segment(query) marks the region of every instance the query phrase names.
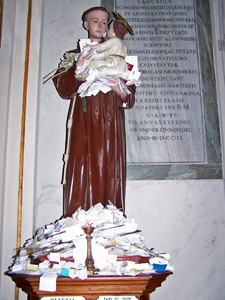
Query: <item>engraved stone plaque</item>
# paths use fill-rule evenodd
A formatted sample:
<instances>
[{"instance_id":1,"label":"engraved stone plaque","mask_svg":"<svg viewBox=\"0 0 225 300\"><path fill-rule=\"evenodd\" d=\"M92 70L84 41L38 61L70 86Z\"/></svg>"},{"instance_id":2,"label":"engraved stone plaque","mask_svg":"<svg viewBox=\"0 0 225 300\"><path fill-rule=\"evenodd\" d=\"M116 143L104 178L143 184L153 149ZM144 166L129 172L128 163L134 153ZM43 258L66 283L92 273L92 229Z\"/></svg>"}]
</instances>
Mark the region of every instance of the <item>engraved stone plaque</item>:
<instances>
[{"instance_id":1,"label":"engraved stone plaque","mask_svg":"<svg viewBox=\"0 0 225 300\"><path fill-rule=\"evenodd\" d=\"M127 47L129 56L138 56L141 75L141 82L136 92L136 102L134 108L126 112L127 152L127 164L134 164L183 163L188 164L205 163L206 159L204 119L201 74L195 1L191 0L115 0L115 10L121 14L133 28L135 36L126 35L124 41Z\"/></svg>"}]
</instances>

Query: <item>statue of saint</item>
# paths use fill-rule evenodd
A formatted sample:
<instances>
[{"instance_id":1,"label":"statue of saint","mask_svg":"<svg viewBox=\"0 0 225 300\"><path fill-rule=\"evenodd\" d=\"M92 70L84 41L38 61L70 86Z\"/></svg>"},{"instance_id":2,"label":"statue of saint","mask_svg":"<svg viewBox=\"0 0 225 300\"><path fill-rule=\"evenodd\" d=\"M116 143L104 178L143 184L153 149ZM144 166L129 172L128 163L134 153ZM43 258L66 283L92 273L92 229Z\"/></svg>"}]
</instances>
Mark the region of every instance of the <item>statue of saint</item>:
<instances>
[{"instance_id":1,"label":"statue of saint","mask_svg":"<svg viewBox=\"0 0 225 300\"><path fill-rule=\"evenodd\" d=\"M72 66L65 71L62 66L57 72L58 74L53 79L56 88L60 96L64 99L71 99L71 104L68 119L67 142L67 147L65 156L64 179L64 217L71 216L80 207L87 210L92 206L100 202L105 206L111 201L117 208L121 208L125 212L126 169L126 149L125 120L124 109L130 109L134 104L135 85L132 85L121 90L118 84L112 85L110 91L106 93L100 92L96 95L80 97L77 91L79 87L83 82L81 78L76 72L92 55L91 51L87 56L80 55L77 61L75 60ZM88 32L91 41L103 42L103 34L106 32L110 16L107 10L102 7L92 7L83 13L82 18L83 26Z\"/></svg>"}]
</instances>

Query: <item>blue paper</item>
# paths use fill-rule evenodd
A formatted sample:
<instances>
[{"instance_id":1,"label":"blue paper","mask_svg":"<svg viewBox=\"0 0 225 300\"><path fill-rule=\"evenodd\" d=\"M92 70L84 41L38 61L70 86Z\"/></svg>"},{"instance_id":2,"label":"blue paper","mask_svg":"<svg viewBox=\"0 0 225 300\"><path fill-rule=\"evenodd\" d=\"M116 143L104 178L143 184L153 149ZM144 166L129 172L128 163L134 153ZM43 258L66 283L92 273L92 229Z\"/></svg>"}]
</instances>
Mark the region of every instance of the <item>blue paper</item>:
<instances>
[{"instance_id":1,"label":"blue paper","mask_svg":"<svg viewBox=\"0 0 225 300\"><path fill-rule=\"evenodd\" d=\"M60 275L68 277L69 275L69 270L65 268L64 267L60 273Z\"/></svg>"},{"instance_id":2,"label":"blue paper","mask_svg":"<svg viewBox=\"0 0 225 300\"><path fill-rule=\"evenodd\" d=\"M153 269L159 272L164 272L167 266L167 264L159 264L153 263Z\"/></svg>"}]
</instances>

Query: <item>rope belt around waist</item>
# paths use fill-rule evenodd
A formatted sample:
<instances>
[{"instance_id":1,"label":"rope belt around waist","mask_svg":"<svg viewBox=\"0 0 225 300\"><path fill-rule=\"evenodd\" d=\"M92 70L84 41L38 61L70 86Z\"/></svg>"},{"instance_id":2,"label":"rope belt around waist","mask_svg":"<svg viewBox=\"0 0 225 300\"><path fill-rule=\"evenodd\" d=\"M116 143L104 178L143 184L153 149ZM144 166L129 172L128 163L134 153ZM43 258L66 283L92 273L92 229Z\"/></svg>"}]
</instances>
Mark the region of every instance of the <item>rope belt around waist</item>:
<instances>
[{"instance_id":1,"label":"rope belt around waist","mask_svg":"<svg viewBox=\"0 0 225 300\"><path fill-rule=\"evenodd\" d=\"M113 54L109 55L112 56L119 57L124 59L126 58L121 55Z\"/></svg>"}]
</instances>

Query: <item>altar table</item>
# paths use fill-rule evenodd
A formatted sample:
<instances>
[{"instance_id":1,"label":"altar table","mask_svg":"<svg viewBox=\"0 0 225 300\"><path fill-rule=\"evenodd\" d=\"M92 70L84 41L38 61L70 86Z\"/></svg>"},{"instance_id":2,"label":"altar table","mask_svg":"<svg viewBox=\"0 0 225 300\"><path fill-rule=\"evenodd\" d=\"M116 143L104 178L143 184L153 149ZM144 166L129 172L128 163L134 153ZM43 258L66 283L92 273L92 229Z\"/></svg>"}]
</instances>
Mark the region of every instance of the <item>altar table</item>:
<instances>
[{"instance_id":1,"label":"altar table","mask_svg":"<svg viewBox=\"0 0 225 300\"><path fill-rule=\"evenodd\" d=\"M156 288L160 287L163 281L165 281L168 276L172 274L169 270L164 272L159 272L146 275L141 274L134 276L100 276L96 275L90 276L86 279L82 280L77 278L73 279L61 276L57 277L56 287L56 291L54 292L39 291L39 281L40 275L28 275L6 272L5 275L10 276L12 280L16 283L17 287L20 288L29 295L29 300L38 300L43 297L66 296L82 296L86 298L86 300L95 300L100 296L135 296L142 300L150 299L150 295Z\"/></svg>"}]
</instances>

